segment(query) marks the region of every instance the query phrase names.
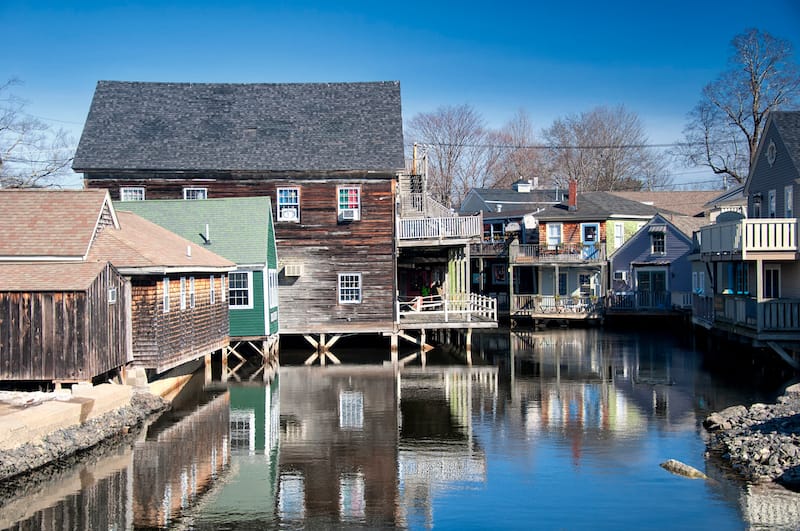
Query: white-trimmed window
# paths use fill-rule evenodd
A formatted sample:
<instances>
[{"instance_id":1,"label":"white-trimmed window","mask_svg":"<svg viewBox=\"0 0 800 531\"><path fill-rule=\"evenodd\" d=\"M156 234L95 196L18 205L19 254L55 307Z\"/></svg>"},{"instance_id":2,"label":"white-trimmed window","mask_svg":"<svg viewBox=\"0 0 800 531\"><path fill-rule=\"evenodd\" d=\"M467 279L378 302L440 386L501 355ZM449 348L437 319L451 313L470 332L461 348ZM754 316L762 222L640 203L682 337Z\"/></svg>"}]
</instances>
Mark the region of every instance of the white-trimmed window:
<instances>
[{"instance_id":1,"label":"white-trimmed window","mask_svg":"<svg viewBox=\"0 0 800 531\"><path fill-rule=\"evenodd\" d=\"M213 274L210 278L210 305L214 305L216 302L216 297L215 286L216 278Z\"/></svg>"},{"instance_id":2,"label":"white-trimmed window","mask_svg":"<svg viewBox=\"0 0 800 531\"><path fill-rule=\"evenodd\" d=\"M793 209L793 185L787 185L784 189L784 204L785 218L794 218Z\"/></svg>"},{"instance_id":3,"label":"white-trimmed window","mask_svg":"<svg viewBox=\"0 0 800 531\"><path fill-rule=\"evenodd\" d=\"M163 280L163 286L162 301L163 313L169 313L170 309L170 285L169 278L165 277Z\"/></svg>"},{"instance_id":4,"label":"white-trimmed window","mask_svg":"<svg viewBox=\"0 0 800 531\"><path fill-rule=\"evenodd\" d=\"M614 245L615 249L619 248L623 245L624 241L624 223L620 222L614 222Z\"/></svg>"},{"instance_id":5,"label":"white-trimmed window","mask_svg":"<svg viewBox=\"0 0 800 531\"><path fill-rule=\"evenodd\" d=\"M705 273L701 271L699 272L692 272L692 288L693 292L699 295L703 295L705 290Z\"/></svg>"},{"instance_id":6,"label":"white-trimmed window","mask_svg":"<svg viewBox=\"0 0 800 531\"><path fill-rule=\"evenodd\" d=\"M252 284L252 271L236 271L228 273L228 283L229 305L230 309L249 309L253 307Z\"/></svg>"},{"instance_id":7,"label":"white-trimmed window","mask_svg":"<svg viewBox=\"0 0 800 531\"><path fill-rule=\"evenodd\" d=\"M207 188L189 187L191 188L183 188L183 196L184 200L203 200L207 199Z\"/></svg>"},{"instance_id":8,"label":"white-trimmed window","mask_svg":"<svg viewBox=\"0 0 800 531\"><path fill-rule=\"evenodd\" d=\"M347 304L362 303L362 278L361 273L340 273L338 276L338 299L340 304Z\"/></svg>"},{"instance_id":9,"label":"white-trimmed window","mask_svg":"<svg viewBox=\"0 0 800 531\"><path fill-rule=\"evenodd\" d=\"M278 221L289 222L300 222L300 207L299 198L300 192L299 188L277 188L277 217Z\"/></svg>"},{"instance_id":10,"label":"white-trimmed window","mask_svg":"<svg viewBox=\"0 0 800 531\"><path fill-rule=\"evenodd\" d=\"M189 277L189 307L193 309L196 303L195 288L195 277Z\"/></svg>"},{"instance_id":11,"label":"white-trimmed window","mask_svg":"<svg viewBox=\"0 0 800 531\"><path fill-rule=\"evenodd\" d=\"M268 293L270 310L278 307L279 296L278 291L278 273L277 269L268 269ZM277 310L269 311L270 318L270 322L275 322L278 318L278 314Z\"/></svg>"},{"instance_id":12,"label":"white-trimmed window","mask_svg":"<svg viewBox=\"0 0 800 531\"><path fill-rule=\"evenodd\" d=\"M338 201L338 208L337 212L339 221L357 221L361 219L360 210L360 187L338 187L337 191Z\"/></svg>"},{"instance_id":13,"label":"white-trimmed window","mask_svg":"<svg viewBox=\"0 0 800 531\"><path fill-rule=\"evenodd\" d=\"M657 255L662 255L666 254L665 243L665 232L653 232L650 234L651 238L652 254Z\"/></svg>"},{"instance_id":14,"label":"white-trimmed window","mask_svg":"<svg viewBox=\"0 0 800 531\"><path fill-rule=\"evenodd\" d=\"M120 187L120 201L137 201L145 199L145 187Z\"/></svg>"},{"instance_id":15,"label":"white-trimmed window","mask_svg":"<svg viewBox=\"0 0 800 531\"><path fill-rule=\"evenodd\" d=\"M187 290L186 281L186 277L180 277L180 309L185 311L186 307L186 294Z\"/></svg>"},{"instance_id":16,"label":"white-trimmed window","mask_svg":"<svg viewBox=\"0 0 800 531\"><path fill-rule=\"evenodd\" d=\"M546 225L547 229L547 244L550 249L554 248L561 243L562 239L562 224L558 223L549 223Z\"/></svg>"}]
</instances>

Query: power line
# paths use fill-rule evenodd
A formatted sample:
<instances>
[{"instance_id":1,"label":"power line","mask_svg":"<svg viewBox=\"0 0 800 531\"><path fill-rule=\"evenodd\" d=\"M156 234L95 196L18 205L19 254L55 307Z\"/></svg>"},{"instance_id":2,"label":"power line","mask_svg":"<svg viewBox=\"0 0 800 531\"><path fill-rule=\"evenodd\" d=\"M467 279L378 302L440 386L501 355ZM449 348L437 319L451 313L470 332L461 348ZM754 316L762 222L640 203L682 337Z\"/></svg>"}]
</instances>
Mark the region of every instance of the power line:
<instances>
[{"instance_id":1,"label":"power line","mask_svg":"<svg viewBox=\"0 0 800 531\"><path fill-rule=\"evenodd\" d=\"M415 144L420 147L453 147L476 148L508 149L519 150L566 150L570 149L587 150L618 149L670 148L705 146L704 142L643 143L608 145L572 145L550 144L499 144L465 143L465 144L441 142L403 142L407 146L412 146ZM726 144L736 142L732 140L715 142L715 144Z\"/></svg>"}]
</instances>

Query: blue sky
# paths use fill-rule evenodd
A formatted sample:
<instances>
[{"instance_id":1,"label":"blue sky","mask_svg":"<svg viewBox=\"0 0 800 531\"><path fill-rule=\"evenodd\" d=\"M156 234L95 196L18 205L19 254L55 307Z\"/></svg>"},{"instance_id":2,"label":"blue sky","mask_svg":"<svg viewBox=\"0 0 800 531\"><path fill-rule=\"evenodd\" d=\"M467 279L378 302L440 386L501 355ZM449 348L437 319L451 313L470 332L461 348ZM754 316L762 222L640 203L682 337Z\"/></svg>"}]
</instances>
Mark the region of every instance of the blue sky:
<instances>
[{"instance_id":1,"label":"blue sky","mask_svg":"<svg viewBox=\"0 0 800 531\"><path fill-rule=\"evenodd\" d=\"M404 120L444 105L471 104L484 118L487 125L498 129L520 109L527 111L537 129L549 126L554 119L602 105L624 105L640 116L652 144L679 141L686 114L698 100L703 87L727 67L731 37L753 26L794 43L796 58L800 58L800 3L796 0L751 1L599 2L421 2L339 1L335 2L215 1L0 0L0 17L4 46L0 80L16 77L24 83L13 91L28 101L27 111L79 136L97 80L220 82L310 82L400 80ZM676 180L688 182L702 178L697 170L685 170Z\"/></svg>"}]
</instances>

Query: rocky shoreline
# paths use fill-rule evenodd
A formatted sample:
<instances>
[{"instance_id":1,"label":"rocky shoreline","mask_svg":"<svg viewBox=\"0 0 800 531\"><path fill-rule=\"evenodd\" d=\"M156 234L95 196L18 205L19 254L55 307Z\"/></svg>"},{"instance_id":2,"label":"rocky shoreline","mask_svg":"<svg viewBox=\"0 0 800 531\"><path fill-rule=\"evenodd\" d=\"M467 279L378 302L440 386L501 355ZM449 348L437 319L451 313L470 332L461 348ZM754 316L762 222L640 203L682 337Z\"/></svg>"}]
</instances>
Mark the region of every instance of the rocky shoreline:
<instances>
[{"instance_id":1,"label":"rocky shoreline","mask_svg":"<svg viewBox=\"0 0 800 531\"><path fill-rule=\"evenodd\" d=\"M744 480L751 483L775 482L794 489L800 488L800 383L787 388L784 395L779 397L776 404L754 404L748 408L744 406L733 406L708 416L703 423L710 435L707 445L708 454L719 458Z\"/></svg>"},{"instance_id":2,"label":"rocky shoreline","mask_svg":"<svg viewBox=\"0 0 800 531\"><path fill-rule=\"evenodd\" d=\"M26 443L11 450L0 452L0 482L69 457L79 452L89 449L106 440L125 433L134 428L139 426L148 418L169 408L169 403L161 397L153 395L148 392L134 392L130 405L107 413L78 426L59 430L48 435L39 440Z\"/></svg>"}]
</instances>

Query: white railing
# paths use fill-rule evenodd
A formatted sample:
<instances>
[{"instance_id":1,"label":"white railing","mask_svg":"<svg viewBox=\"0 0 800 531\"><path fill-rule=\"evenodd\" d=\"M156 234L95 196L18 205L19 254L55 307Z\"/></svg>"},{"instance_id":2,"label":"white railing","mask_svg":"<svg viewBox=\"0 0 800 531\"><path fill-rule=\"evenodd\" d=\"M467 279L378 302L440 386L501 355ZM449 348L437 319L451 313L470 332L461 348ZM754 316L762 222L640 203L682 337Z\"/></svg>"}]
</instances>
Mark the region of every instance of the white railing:
<instances>
[{"instance_id":1,"label":"white railing","mask_svg":"<svg viewBox=\"0 0 800 531\"><path fill-rule=\"evenodd\" d=\"M535 315L558 314L578 314L586 316L598 315L604 307L604 297L581 297L542 295L514 295L510 311L511 315Z\"/></svg>"},{"instance_id":2,"label":"white railing","mask_svg":"<svg viewBox=\"0 0 800 531\"><path fill-rule=\"evenodd\" d=\"M748 219L719 223L700 228L700 244L702 253L742 253L743 257L749 252L778 251L796 252L798 248L796 231L797 223L797 218L781 218L777 219Z\"/></svg>"},{"instance_id":3,"label":"white railing","mask_svg":"<svg viewBox=\"0 0 800 531\"><path fill-rule=\"evenodd\" d=\"M403 219L397 219L397 234L399 240L460 239L482 237L482 216L466 216L464 217L450 217Z\"/></svg>"},{"instance_id":4,"label":"white railing","mask_svg":"<svg viewBox=\"0 0 800 531\"><path fill-rule=\"evenodd\" d=\"M436 321L440 316L444 322L480 320L497 322L497 300L491 297L470 293L461 295L439 296L440 295L399 298L397 302L397 316L402 317L418 317L423 318L427 321Z\"/></svg>"}]
</instances>

